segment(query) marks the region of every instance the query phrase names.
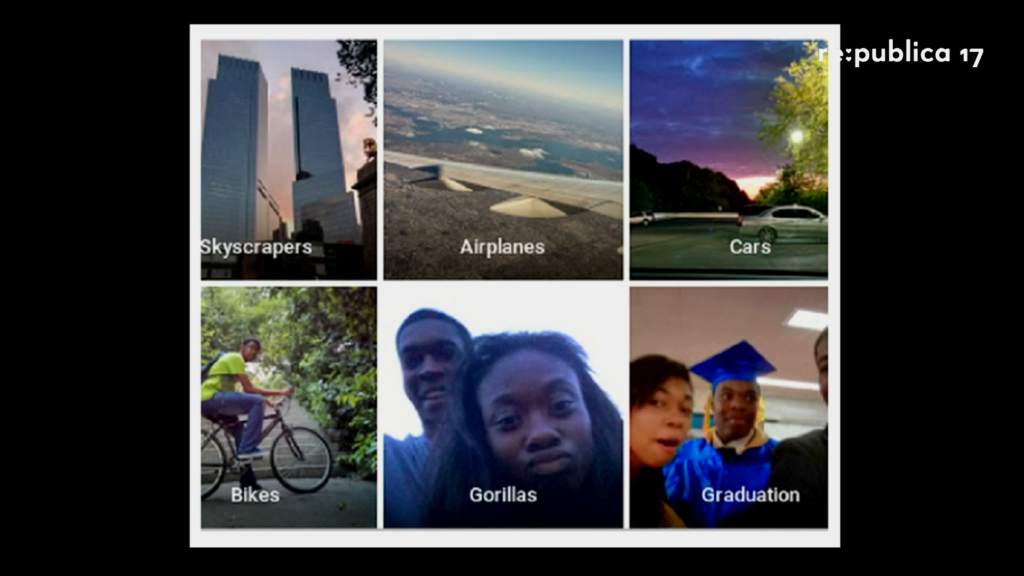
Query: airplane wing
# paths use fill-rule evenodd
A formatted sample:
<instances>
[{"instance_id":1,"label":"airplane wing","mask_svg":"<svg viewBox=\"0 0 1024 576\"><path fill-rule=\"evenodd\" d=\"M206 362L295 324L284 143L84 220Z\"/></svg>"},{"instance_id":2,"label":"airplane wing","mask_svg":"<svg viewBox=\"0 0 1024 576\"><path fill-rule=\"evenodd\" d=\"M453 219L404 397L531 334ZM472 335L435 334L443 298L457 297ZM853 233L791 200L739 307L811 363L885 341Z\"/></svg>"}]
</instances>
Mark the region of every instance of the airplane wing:
<instances>
[{"instance_id":1,"label":"airplane wing","mask_svg":"<svg viewBox=\"0 0 1024 576\"><path fill-rule=\"evenodd\" d=\"M608 217L623 219L623 182L618 182L586 179L435 159L385 150L385 161L414 169L430 169L436 171L438 181L447 180L510 192L523 196L492 206L493 211L524 217L548 218L565 216L566 212L557 205L588 210Z\"/></svg>"}]
</instances>

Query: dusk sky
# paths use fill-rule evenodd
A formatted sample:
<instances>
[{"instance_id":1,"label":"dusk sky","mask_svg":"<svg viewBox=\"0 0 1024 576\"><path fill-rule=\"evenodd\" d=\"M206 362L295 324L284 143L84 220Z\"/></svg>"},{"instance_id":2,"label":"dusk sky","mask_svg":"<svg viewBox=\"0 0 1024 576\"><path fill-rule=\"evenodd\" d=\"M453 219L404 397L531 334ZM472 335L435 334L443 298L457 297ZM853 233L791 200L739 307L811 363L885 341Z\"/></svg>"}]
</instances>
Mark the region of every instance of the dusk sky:
<instances>
[{"instance_id":1,"label":"dusk sky","mask_svg":"<svg viewBox=\"0 0 1024 576\"><path fill-rule=\"evenodd\" d=\"M621 114L623 98L622 41L389 41L384 44L386 61L508 86L540 95L551 96Z\"/></svg>"},{"instance_id":2,"label":"dusk sky","mask_svg":"<svg viewBox=\"0 0 1024 576\"><path fill-rule=\"evenodd\" d=\"M777 77L784 75L784 69L806 55L802 41L632 41L631 46L631 143L655 155L661 164L685 160L717 170L734 180L752 198L762 186L775 180L778 168L786 161L781 148L769 150L757 137L760 126L759 114L767 113L770 105L769 98Z\"/></svg>"},{"instance_id":3,"label":"dusk sky","mask_svg":"<svg viewBox=\"0 0 1024 576\"><path fill-rule=\"evenodd\" d=\"M348 190L356 181L356 170L364 164L363 138L376 138L376 131L371 118L366 116L370 107L363 99L362 87L354 88L343 81L334 81L338 74L344 71L336 57L338 43L330 41L203 41L202 46L202 113L205 120L206 96L209 79L216 78L218 55L222 54L259 62L268 85L269 151L268 188L280 207L282 218L289 222L290 230L294 232L291 184L295 179L293 137L293 123L290 102L291 92L290 71L292 67L326 73L330 79L330 93L337 103L342 152Z\"/></svg>"}]
</instances>

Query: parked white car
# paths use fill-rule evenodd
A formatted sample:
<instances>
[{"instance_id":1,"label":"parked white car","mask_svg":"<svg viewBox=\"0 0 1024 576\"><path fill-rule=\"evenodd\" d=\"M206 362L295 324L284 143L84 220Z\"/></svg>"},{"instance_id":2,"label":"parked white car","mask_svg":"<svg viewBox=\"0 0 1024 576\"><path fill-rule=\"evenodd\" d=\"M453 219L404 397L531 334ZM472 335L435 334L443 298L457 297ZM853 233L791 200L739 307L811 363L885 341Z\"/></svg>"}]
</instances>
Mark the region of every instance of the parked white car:
<instances>
[{"instance_id":1,"label":"parked white car","mask_svg":"<svg viewBox=\"0 0 1024 576\"><path fill-rule=\"evenodd\" d=\"M828 217L817 211L808 207L797 205L767 207L757 215L750 215L744 216L742 211L738 218L739 232L741 236L757 236L762 242L773 243L778 239L813 239L828 243Z\"/></svg>"},{"instance_id":2,"label":"parked white car","mask_svg":"<svg viewBox=\"0 0 1024 576\"><path fill-rule=\"evenodd\" d=\"M630 224L641 224L645 226L649 225L650 223L654 221L654 213L649 211L639 211L637 212L633 212L630 217Z\"/></svg>"}]
</instances>

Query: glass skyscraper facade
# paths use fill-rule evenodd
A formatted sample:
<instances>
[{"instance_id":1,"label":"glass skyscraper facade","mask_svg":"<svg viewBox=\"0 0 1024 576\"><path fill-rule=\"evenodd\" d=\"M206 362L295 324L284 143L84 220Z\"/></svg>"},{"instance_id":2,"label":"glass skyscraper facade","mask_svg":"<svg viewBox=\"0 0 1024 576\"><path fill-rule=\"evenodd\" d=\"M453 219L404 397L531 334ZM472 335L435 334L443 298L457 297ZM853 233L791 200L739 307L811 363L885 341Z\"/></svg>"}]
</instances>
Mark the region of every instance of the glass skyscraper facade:
<instances>
[{"instance_id":1,"label":"glass skyscraper facade","mask_svg":"<svg viewBox=\"0 0 1024 576\"><path fill-rule=\"evenodd\" d=\"M341 145L336 101L331 97L328 76L323 73L291 68L292 103L296 180L293 184L294 223L296 230L300 230L304 220L318 220L324 233L324 241L331 243L362 243L356 216L354 198L347 191ZM329 206L332 213L326 219L324 209Z\"/></svg>"},{"instance_id":2,"label":"glass skyscraper facade","mask_svg":"<svg viewBox=\"0 0 1024 576\"><path fill-rule=\"evenodd\" d=\"M259 63L220 54L218 61L217 78L209 79L203 131L201 173L201 238L229 242L269 241L280 222L280 213L265 186L268 164L268 85Z\"/></svg>"}]
</instances>

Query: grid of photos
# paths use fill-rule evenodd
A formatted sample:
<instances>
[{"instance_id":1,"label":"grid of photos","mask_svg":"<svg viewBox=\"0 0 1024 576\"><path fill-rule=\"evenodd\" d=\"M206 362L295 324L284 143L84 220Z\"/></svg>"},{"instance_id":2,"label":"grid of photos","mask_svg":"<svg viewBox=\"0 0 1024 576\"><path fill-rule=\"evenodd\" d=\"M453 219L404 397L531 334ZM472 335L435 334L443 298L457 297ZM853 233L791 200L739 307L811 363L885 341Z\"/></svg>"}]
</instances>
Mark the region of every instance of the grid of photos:
<instances>
[{"instance_id":1,"label":"grid of photos","mask_svg":"<svg viewBox=\"0 0 1024 576\"><path fill-rule=\"evenodd\" d=\"M606 542L608 532L672 544L731 529L793 529L838 538L838 492L830 493L829 425L837 448L838 387L829 411L829 331L838 353L837 292L829 290L829 114L829 63L817 55L839 31L834 25L783 39L506 38L425 39L407 32L337 40L223 40L203 35L192 60L201 107L193 107L192 232L201 252L193 264L193 352L201 359L193 424L193 481L198 467L198 529L208 533L254 529L328 529L386 532L388 538L434 544L439 533L477 538L490 529L510 529L521 542L548 542L544 529Z\"/></svg>"}]
</instances>

